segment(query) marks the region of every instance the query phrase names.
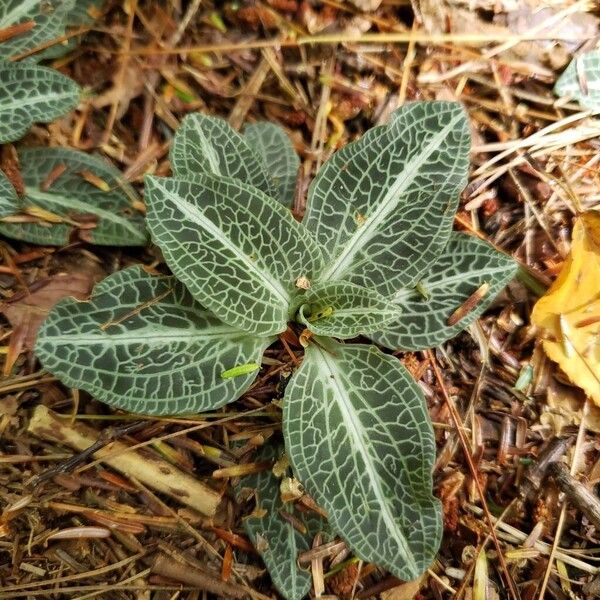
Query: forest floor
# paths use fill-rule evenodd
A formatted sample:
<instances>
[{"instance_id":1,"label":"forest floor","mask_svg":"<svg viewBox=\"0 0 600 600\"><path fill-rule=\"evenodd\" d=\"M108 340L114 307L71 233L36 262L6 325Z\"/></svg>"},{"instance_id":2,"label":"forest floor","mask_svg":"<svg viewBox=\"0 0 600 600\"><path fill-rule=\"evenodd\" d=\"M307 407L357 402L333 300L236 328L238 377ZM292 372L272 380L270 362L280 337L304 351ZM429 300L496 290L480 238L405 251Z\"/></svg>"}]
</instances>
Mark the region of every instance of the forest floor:
<instances>
[{"instance_id":1,"label":"forest floor","mask_svg":"<svg viewBox=\"0 0 600 600\"><path fill-rule=\"evenodd\" d=\"M540 0L277 0L205 1L109 0L73 51L52 64L90 91L74 112L49 126L35 126L22 143L72 147L105 155L137 187L146 173L169 174L168 151L174 130L187 113L199 111L224 117L236 128L259 119L277 122L287 130L303 162L294 211L302 215L307 185L317 168L334 152L411 100L459 100L470 113L473 141L470 177L454 227L489 241L521 262L521 274L472 328L433 352L444 378L441 386L427 353L400 355L424 388L436 434L435 494L443 501L445 534L436 562L419 582L405 584L379 568L354 560L342 544L326 546L313 562L314 590L324 590L320 597L404 599L591 598L600 596L600 526L594 488L600 481L600 413L546 356L530 318L532 307L556 277L568 256L574 218L600 203L600 122L575 102L555 97L552 86L574 54L597 45L600 11L595 1ZM285 373L294 368L288 349L274 345L255 385L242 399L216 412L185 418L145 418L124 414L64 386L40 369L30 350L37 326L51 303L67 293L88 294L91 285L128 264L157 265L157 251L107 248L76 243L63 248L39 247L1 239L0 282L4 313L0 333L4 377L0 383L0 598L272 598L278 596L240 524L253 507L237 503L232 489L237 457L227 450L234 442L257 446L280 430L279 403ZM84 426L102 447L114 439L155 454L224 496L217 518L211 520L107 468L100 460L28 429L33 410L40 404L69 417L59 422L67 430ZM54 534L71 527L85 527L82 539L61 539ZM547 466L559 458L567 467L562 479ZM455 420L443 392L448 392L459 416Z\"/></svg>"}]
</instances>

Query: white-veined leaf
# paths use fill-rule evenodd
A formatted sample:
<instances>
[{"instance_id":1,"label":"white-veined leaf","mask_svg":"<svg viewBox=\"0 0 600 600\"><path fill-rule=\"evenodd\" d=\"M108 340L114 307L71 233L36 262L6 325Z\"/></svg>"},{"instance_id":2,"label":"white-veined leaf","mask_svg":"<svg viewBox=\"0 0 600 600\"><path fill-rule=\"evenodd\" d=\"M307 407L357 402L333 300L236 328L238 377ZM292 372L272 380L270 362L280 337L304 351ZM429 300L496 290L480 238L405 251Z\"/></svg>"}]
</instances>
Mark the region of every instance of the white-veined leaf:
<instances>
[{"instance_id":1,"label":"white-veined leaf","mask_svg":"<svg viewBox=\"0 0 600 600\"><path fill-rule=\"evenodd\" d=\"M171 168L175 176L188 179L204 174L234 178L258 188L270 196L274 196L274 190L260 158L250 146L245 138L236 131L222 118L195 113L185 117L175 135L170 153Z\"/></svg>"},{"instance_id":2,"label":"white-veined leaf","mask_svg":"<svg viewBox=\"0 0 600 600\"><path fill-rule=\"evenodd\" d=\"M18 207L19 199L16 191L12 184L2 170L0 170L0 218L13 214L15 211L15 207Z\"/></svg>"},{"instance_id":3,"label":"white-veined leaf","mask_svg":"<svg viewBox=\"0 0 600 600\"><path fill-rule=\"evenodd\" d=\"M349 282L334 282L329 284L317 284L300 297L299 302L303 302L299 310L300 320L309 330L318 335L329 336L344 339L355 337L362 334L372 333L381 329L398 318L401 308L374 291Z\"/></svg>"},{"instance_id":4,"label":"white-veined leaf","mask_svg":"<svg viewBox=\"0 0 600 600\"><path fill-rule=\"evenodd\" d=\"M276 193L275 197L285 206L289 208L293 203L300 160L288 136L282 128L274 123L264 122L259 122L245 126L244 135L250 145L263 161L265 170L270 178L273 189Z\"/></svg>"},{"instance_id":5,"label":"white-veined leaf","mask_svg":"<svg viewBox=\"0 0 600 600\"><path fill-rule=\"evenodd\" d=\"M197 175L192 182L171 178L148 177L146 181L147 223L155 242L160 246L169 267L199 301L226 323L259 335L268 335L285 331L290 315L290 303L296 281L301 277L311 278L322 266L320 249L308 233L283 206L259 190L233 179Z\"/></svg>"},{"instance_id":6,"label":"white-veined leaf","mask_svg":"<svg viewBox=\"0 0 600 600\"><path fill-rule=\"evenodd\" d=\"M0 30L8 29L16 25L26 22L33 21L34 25L31 29L0 42L0 59L6 59L23 53L35 48L43 43L58 37L64 34L68 13L73 10L76 0L3 0L0 4Z\"/></svg>"},{"instance_id":7,"label":"white-veined leaf","mask_svg":"<svg viewBox=\"0 0 600 600\"><path fill-rule=\"evenodd\" d=\"M222 373L239 364L261 361L262 353L273 340L249 335L222 323L196 302L183 285L173 277L150 275L140 267L133 267L113 274L97 285L89 302L79 302L74 299L63 300L54 307L38 333L36 352L45 369L57 376L68 386L85 390L106 403L129 411L150 414L170 414L193 413L217 408L236 399L249 387L257 375L257 371L239 377L223 378Z\"/></svg>"},{"instance_id":8,"label":"white-veined leaf","mask_svg":"<svg viewBox=\"0 0 600 600\"><path fill-rule=\"evenodd\" d=\"M363 560L381 565L403 580L416 579L431 563L439 546L442 530L440 503L432 494L432 473L435 450L433 431L422 392L403 365L394 357L385 355L373 346L336 343L326 338L317 338L318 344L310 344L301 366L289 382L285 393L283 423L287 454L296 475L320 506L327 510L330 526L345 539L351 549Z\"/></svg>"},{"instance_id":9,"label":"white-veined leaf","mask_svg":"<svg viewBox=\"0 0 600 600\"><path fill-rule=\"evenodd\" d=\"M133 207L132 201L137 199L137 194L123 177L119 170L103 159L83 152L65 148L34 148L19 150L21 170L25 185L25 195L15 207L14 214L38 208L53 214L56 219L33 222L0 222L0 233L10 237L38 244L59 245L67 244L74 232L78 232L80 237L95 244L124 246L145 245L147 240L143 215ZM90 174L98 178L97 184L88 181Z\"/></svg>"},{"instance_id":10,"label":"white-veined leaf","mask_svg":"<svg viewBox=\"0 0 600 600\"><path fill-rule=\"evenodd\" d=\"M401 309L400 319L387 325L383 331L370 335L371 339L391 349L419 350L438 345L455 336L483 313L497 295L514 276L518 267L517 263L485 242L465 234L453 233L447 247L416 288L399 290L392 299ZM448 320L471 296L484 285L489 286L484 296L453 325L448 325Z\"/></svg>"},{"instance_id":11,"label":"white-veined leaf","mask_svg":"<svg viewBox=\"0 0 600 600\"><path fill-rule=\"evenodd\" d=\"M575 98L583 107L594 110L600 110L600 49L585 53L573 59L559 78L555 85L554 91L557 96L562 97L567 96Z\"/></svg>"},{"instance_id":12,"label":"white-veined leaf","mask_svg":"<svg viewBox=\"0 0 600 600\"><path fill-rule=\"evenodd\" d=\"M329 259L320 279L324 281L349 280L389 296L398 288L413 284L442 251L449 237L460 192L465 185L469 162L470 132L467 118L460 104L449 102L417 102L399 109L389 125L372 128L363 137L340 150L322 167L309 190L308 208L304 222L322 246Z\"/></svg>"},{"instance_id":13,"label":"white-veined leaf","mask_svg":"<svg viewBox=\"0 0 600 600\"><path fill-rule=\"evenodd\" d=\"M100 14L103 5L105 0L76 0L75 4L66 16L66 27L81 27L93 23L96 14ZM70 38L34 54L29 60L34 60L37 62L59 58L65 55L76 47L82 36L70 37Z\"/></svg>"},{"instance_id":14,"label":"white-veined leaf","mask_svg":"<svg viewBox=\"0 0 600 600\"><path fill-rule=\"evenodd\" d=\"M47 123L72 110L79 103L80 89L74 81L55 70L30 63L12 63L0 61L0 143L14 141L22 137L35 122Z\"/></svg>"},{"instance_id":15,"label":"white-veined leaf","mask_svg":"<svg viewBox=\"0 0 600 600\"><path fill-rule=\"evenodd\" d=\"M282 502L280 491L280 480L270 470L240 478L239 491L249 488L255 490L256 500L256 508L254 512L243 519L244 528L266 565L276 588L288 600L301 600L308 595L312 582L309 570L300 568L298 564L298 554L311 548L312 542L316 534L324 529L324 521L318 517L296 511L292 502ZM268 444L259 450L253 460L257 462L274 462L283 456L283 445ZM301 531L280 515L289 513L298 525L304 527L306 531Z\"/></svg>"}]
</instances>

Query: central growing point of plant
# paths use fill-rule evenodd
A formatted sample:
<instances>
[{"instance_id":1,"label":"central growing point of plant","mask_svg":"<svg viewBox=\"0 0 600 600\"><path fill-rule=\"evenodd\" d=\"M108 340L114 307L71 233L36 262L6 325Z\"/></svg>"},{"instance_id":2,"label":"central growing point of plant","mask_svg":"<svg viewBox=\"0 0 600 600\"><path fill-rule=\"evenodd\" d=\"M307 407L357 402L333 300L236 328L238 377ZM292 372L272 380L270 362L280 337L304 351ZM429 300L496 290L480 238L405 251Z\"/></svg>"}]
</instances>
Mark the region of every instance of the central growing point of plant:
<instances>
[{"instance_id":1,"label":"central growing point of plant","mask_svg":"<svg viewBox=\"0 0 600 600\"><path fill-rule=\"evenodd\" d=\"M515 263L483 242L451 231L459 195L466 182L470 141L468 121L460 105L446 102L413 103L395 112L388 125L376 127L335 154L318 172L309 190L306 215L299 223L290 212L299 160L283 131L272 124L251 124L241 136L220 119L198 115L187 116L175 137L171 153L172 177L146 177L147 225L174 276L155 276L136 266L112 275L97 286L89 302L63 301L54 308L39 334L37 352L46 368L72 387L84 389L105 402L130 411L154 414L190 413L215 409L240 397L255 380L264 350L295 320L306 344L304 359L287 385L283 402L283 434L292 472L327 514L329 525L361 559L379 564L403 580L415 579L429 566L437 551L442 533L440 503L432 494L432 469L435 456L434 437L422 391L399 360L370 344L345 342L362 335L390 349L420 350L451 338L477 317L514 274ZM283 594L296 599L307 593L311 579L295 565L297 551L308 548L320 519L308 518L280 499L277 477L268 471L243 481L258 489L259 510L245 524ZM484 284L487 292L474 308L456 319L456 310ZM302 533L280 515L290 511L307 526ZM265 454L275 459L278 451L268 446Z\"/></svg>"}]
</instances>

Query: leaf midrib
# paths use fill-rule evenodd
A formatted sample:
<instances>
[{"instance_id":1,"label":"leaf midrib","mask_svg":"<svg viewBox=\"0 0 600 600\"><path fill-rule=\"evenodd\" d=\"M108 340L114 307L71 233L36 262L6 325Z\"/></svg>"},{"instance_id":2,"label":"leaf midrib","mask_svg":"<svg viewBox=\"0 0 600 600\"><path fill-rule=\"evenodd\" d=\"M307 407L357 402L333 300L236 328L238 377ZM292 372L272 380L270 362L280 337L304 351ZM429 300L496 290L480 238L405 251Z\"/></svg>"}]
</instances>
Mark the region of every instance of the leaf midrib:
<instances>
[{"instance_id":1,"label":"leaf midrib","mask_svg":"<svg viewBox=\"0 0 600 600\"><path fill-rule=\"evenodd\" d=\"M192 221L208 232L213 238L227 249L263 282L264 286L282 302L282 306L287 310L290 303L290 295L278 281L272 279L267 272L258 267L257 263L244 253L240 249L237 245L233 243L223 230L206 217L198 208L181 197L174 194L164 187L160 186L167 199L171 201L173 205Z\"/></svg>"},{"instance_id":2,"label":"leaf midrib","mask_svg":"<svg viewBox=\"0 0 600 600\"><path fill-rule=\"evenodd\" d=\"M55 101L60 100L65 100L69 99L74 95L72 90L67 91L43 96L41 95L33 98L29 97L27 99L8 103L0 103L0 111L7 111L20 108L28 108L40 104L50 104Z\"/></svg>"},{"instance_id":3,"label":"leaf midrib","mask_svg":"<svg viewBox=\"0 0 600 600\"><path fill-rule=\"evenodd\" d=\"M342 376L334 361L330 360L326 350L316 349L322 360L318 361L318 368L322 375L322 382L328 382L334 392L334 396L338 399L337 404L347 429L354 443L354 447L358 448L363 459L369 479L372 484L372 489L381 508L381 514L388 527L389 531L394 533L399 546L403 549L404 558L415 573L418 569L407 540L395 521L390 511L376 468L368 451L369 439L365 432L359 419L354 419L352 403L341 383Z\"/></svg>"},{"instance_id":4,"label":"leaf midrib","mask_svg":"<svg viewBox=\"0 0 600 600\"><path fill-rule=\"evenodd\" d=\"M414 180L421 166L456 124L462 119L463 115L459 113L431 139L423 149L410 159L392 185L388 189L382 201L375 207L376 212L374 216L366 215L366 222L354 232L346 242L342 251L333 261L330 266L321 276L324 280L339 279L348 271L357 252L363 248L377 234L380 224L384 221L397 205L400 200L401 195Z\"/></svg>"},{"instance_id":5,"label":"leaf midrib","mask_svg":"<svg viewBox=\"0 0 600 600\"><path fill-rule=\"evenodd\" d=\"M344 308L338 309L334 308L332 316L321 319L324 321L328 318L332 319L339 316L346 317L352 317L355 315L383 315L387 314L394 315L398 313L398 310L393 308L385 308L385 309L373 307L367 307L363 308ZM316 320L317 324L320 320Z\"/></svg>"},{"instance_id":6,"label":"leaf midrib","mask_svg":"<svg viewBox=\"0 0 600 600\"><path fill-rule=\"evenodd\" d=\"M360 149L356 156L347 158L353 162L370 157L370 146L378 143L382 138L387 136L389 130L384 126L380 126L368 131L362 139L366 141L368 137L369 144ZM345 232L344 227L338 227L334 242L331 247L335 249L344 243L340 241ZM341 219L341 223L345 223L350 217L352 210L352 205L348 201L346 209ZM356 190L360 187L364 179L368 175L366 170L362 175L360 179L356 184ZM393 144L394 140L388 140L389 143L380 151L386 153ZM332 189L336 186L332 183L331 187Z\"/></svg>"},{"instance_id":7,"label":"leaf midrib","mask_svg":"<svg viewBox=\"0 0 600 600\"><path fill-rule=\"evenodd\" d=\"M190 331L182 330L168 331L168 330L149 333L147 329L143 329L138 333L124 332L115 334L99 329L97 333L74 334L44 335L44 343L56 340L62 344L67 343L77 346L91 344L98 344L112 346L139 343L150 345L160 345L174 340L179 341L208 341L221 338L229 338L233 341L236 337L243 336L244 332L233 331L229 328L216 328L209 333L205 331Z\"/></svg>"},{"instance_id":8,"label":"leaf midrib","mask_svg":"<svg viewBox=\"0 0 600 600\"><path fill-rule=\"evenodd\" d=\"M431 292L432 295L441 287L458 282L468 282L470 275L469 273L462 273L445 279L430 287L427 286L427 281L423 280L421 282L426 290ZM419 292L414 288L406 288L396 291L390 301L394 304L398 304L416 294L420 296ZM483 278L507 271L509 267L497 267L497 268L483 271L473 272L473 276L483 275Z\"/></svg>"},{"instance_id":9,"label":"leaf midrib","mask_svg":"<svg viewBox=\"0 0 600 600\"><path fill-rule=\"evenodd\" d=\"M201 128L198 128L197 132L200 140L200 148L202 152L206 158L210 168L212 172L216 175L227 175L220 172L220 162L217 154L214 150L213 146L209 142L207 138Z\"/></svg>"}]
</instances>

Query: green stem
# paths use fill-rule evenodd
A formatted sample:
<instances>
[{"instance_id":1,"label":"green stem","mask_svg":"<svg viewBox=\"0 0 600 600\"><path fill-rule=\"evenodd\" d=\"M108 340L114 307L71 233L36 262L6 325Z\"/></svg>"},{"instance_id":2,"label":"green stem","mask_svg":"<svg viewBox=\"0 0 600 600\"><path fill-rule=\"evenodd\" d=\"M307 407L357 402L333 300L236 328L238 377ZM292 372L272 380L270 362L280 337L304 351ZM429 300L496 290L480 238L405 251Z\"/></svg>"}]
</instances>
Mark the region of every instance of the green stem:
<instances>
[{"instance_id":1,"label":"green stem","mask_svg":"<svg viewBox=\"0 0 600 600\"><path fill-rule=\"evenodd\" d=\"M535 294L540 297L544 295L547 291L547 286L543 283L529 270L521 266L517 272L517 279L531 291Z\"/></svg>"}]
</instances>

